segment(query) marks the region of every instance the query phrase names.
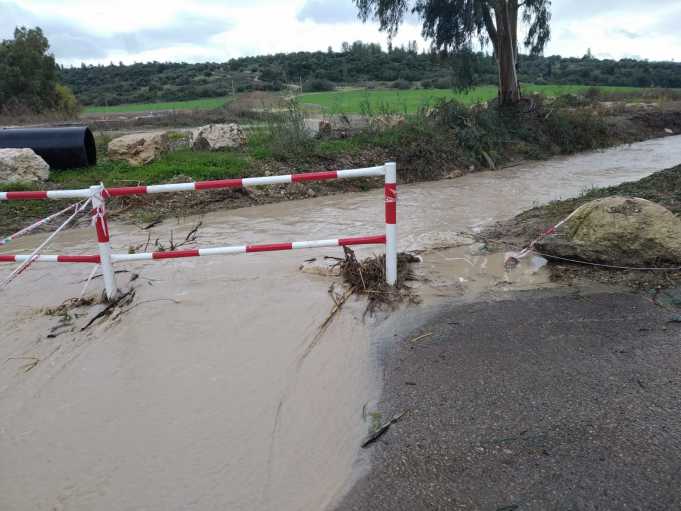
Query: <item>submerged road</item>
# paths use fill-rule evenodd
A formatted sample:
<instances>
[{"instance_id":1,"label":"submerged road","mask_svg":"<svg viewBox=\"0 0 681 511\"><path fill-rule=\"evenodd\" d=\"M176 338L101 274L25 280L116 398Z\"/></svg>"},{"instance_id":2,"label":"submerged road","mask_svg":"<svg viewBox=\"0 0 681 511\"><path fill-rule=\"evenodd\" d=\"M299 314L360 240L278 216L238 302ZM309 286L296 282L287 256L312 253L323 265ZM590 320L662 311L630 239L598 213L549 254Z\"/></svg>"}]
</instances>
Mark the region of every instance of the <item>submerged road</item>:
<instances>
[{"instance_id":1,"label":"submerged road","mask_svg":"<svg viewBox=\"0 0 681 511\"><path fill-rule=\"evenodd\" d=\"M36 265L0 297L0 510L157 510L182 509L221 510L321 510L331 505L361 473L359 441L365 435L381 388L381 360L376 331L395 326L376 317L363 320L364 302L351 300L321 336L320 329L333 305L328 293L331 279L298 271L303 259L339 254L328 249L302 252L171 261L118 266L138 273L136 307L116 321L103 323L82 333L79 328L87 318L44 313L67 298L79 295L90 267ZM427 250L460 241L459 231L469 232L489 222L506 218L537 203L578 194L584 189L636 179L681 162L679 136L599 152L526 165L500 172L483 172L453 180L400 187L400 249L426 249L420 271L430 279L420 287L425 303L406 310L427 313L438 301L471 300L471 292L491 292L499 299L517 288L499 282L508 280L499 257L460 257L458 253ZM381 232L382 191L374 191L220 212L204 216L198 246L269 242L377 234ZM54 246L55 251L86 254L94 250L93 232L87 229L66 232ZM128 225L111 225L114 250L122 252L147 240L147 232ZM163 240L184 236L198 219L165 222L151 234ZM11 251L33 247L38 239L30 237L14 244ZM525 288L540 284L542 279L529 275L522 283Z\"/></svg>"}]
</instances>

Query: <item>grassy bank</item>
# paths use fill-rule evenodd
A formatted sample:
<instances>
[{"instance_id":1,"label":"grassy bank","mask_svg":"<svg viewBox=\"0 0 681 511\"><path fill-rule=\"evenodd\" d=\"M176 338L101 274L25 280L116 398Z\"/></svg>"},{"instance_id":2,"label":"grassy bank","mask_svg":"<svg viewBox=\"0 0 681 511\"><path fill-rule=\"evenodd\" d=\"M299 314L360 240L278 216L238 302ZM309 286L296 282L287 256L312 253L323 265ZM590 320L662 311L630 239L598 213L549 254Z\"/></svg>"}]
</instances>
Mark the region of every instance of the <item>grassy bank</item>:
<instances>
[{"instance_id":1,"label":"grassy bank","mask_svg":"<svg viewBox=\"0 0 681 511\"><path fill-rule=\"evenodd\" d=\"M502 167L510 162L568 154L662 135L664 131L657 125L661 114L608 114L592 108L560 108L537 101L533 109L503 110L478 107L471 109L455 102L443 102L427 115L421 113L396 126L385 129L369 128L337 138L312 137L306 130L302 113L294 107L270 120L250 134L248 144L240 149L221 152L198 152L182 149L167 154L158 161L143 167L132 167L124 163L110 161L105 157L108 138L98 137L99 164L91 168L52 172L47 184L13 185L3 189L54 189L83 188L102 181L108 187L183 181L228 178L328 169L365 167L393 159L399 162L400 182L409 182L455 177L481 169ZM168 200L149 197L112 201L112 211L161 216L181 215L336 192L340 190L361 190L381 184L377 181L319 183L243 191L224 191L196 194L179 194L168 207ZM33 220L63 207L63 203L33 201L0 203L0 234L8 234ZM674 118L661 124L681 132L681 113Z\"/></svg>"}]
</instances>

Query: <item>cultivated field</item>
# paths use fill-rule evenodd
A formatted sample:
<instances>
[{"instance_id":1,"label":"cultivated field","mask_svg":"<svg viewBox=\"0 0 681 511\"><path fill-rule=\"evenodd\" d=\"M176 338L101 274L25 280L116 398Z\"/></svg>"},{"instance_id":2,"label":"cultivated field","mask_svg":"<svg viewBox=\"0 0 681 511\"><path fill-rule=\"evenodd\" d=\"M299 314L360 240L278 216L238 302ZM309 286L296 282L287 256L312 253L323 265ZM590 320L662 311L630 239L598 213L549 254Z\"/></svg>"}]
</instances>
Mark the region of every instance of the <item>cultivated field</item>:
<instances>
[{"instance_id":1,"label":"cultivated field","mask_svg":"<svg viewBox=\"0 0 681 511\"><path fill-rule=\"evenodd\" d=\"M365 113L368 107L374 112L385 112L414 113L420 107L431 104L440 99L455 99L467 105L496 98L497 85L477 86L469 91L459 92L448 89L412 89L408 90L386 89L369 90L365 89L349 89L317 93L308 93L298 96L299 101L309 110L320 110L326 113ZM208 110L222 107L230 99L224 97L172 102L126 104L111 106L96 106L86 107L84 111L87 114L146 112L170 110ZM553 97L571 93L582 93L594 87L579 85L534 85L528 84L523 86L524 93L536 92ZM616 87L601 86L595 87L604 93L619 93L626 94L642 92L649 89L630 87ZM272 97L283 97L276 93L258 93Z\"/></svg>"},{"instance_id":2,"label":"cultivated field","mask_svg":"<svg viewBox=\"0 0 681 511\"><path fill-rule=\"evenodd\" d=\"M226 102L228 98L223 97L219 98L207 98L184 101L153 103L143 103L125 104L110 106L89 106L84 109L84 113L92 113L96 114L107 113L119 113L142 112L173 110L208 110L222 107Z\"/></svg>"},{"instance_id":3,"label":"cultivated field","mask_svg":"<svg viewBox=\"0 0 681 511\"><path fill-rule=\"evenodd\" d=\"M373 112L388 112L411 113L416 112L419 108L435 102L440 99L455 99L465 104L469 105L493 99L497 96L497 86L488 85L476 87L468 91L458 92L449 89L371 90L351 90L304 94L299 97L299 101L309 109L316 107L327 113L365 113L368 108ZM537 92L552 97L573 93L583 93L593 87L578 85L533 85L529 84L522 87L525 94ZM636 87L604 87L595 87L604 93L636 93L644 90Z\"/></svg>"}]
</instances>

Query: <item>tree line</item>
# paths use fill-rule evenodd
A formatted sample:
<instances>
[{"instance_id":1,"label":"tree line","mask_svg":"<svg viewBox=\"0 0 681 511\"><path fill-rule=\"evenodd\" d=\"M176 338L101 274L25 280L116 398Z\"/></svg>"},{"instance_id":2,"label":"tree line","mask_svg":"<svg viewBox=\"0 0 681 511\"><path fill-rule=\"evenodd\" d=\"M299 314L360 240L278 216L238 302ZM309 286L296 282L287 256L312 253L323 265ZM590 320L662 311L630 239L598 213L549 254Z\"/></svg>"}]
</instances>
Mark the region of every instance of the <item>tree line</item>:
<instances>
[{"instance_id":1,"label":"tree line","mask_svg":"<svg viewBox=\"0 0 681 511\"><path fill-rule=\"evenodd\" d=\"M303 52L238 58L224 63L201 63L197 64L152 62L129 65L116 64L59 68L58 75L61 82L69 86L84 105L110 105L139 102L173 101L226 96L240 92L259 90L281 90L294 87L309 91L329 90L340 85L350 85L446 88L498 84L498 67L493 56L482 53L463 53L447 56L434 52L418 51L415 41L406 47L382 49L379 44L358 42L344 44L340 51ZM558 56L518 55L518 79L523 83L681 88L681 62L650 62L631 59L615 60L595 59L589 51L583 58L565 58Z\"/></svg>"}]
</instances>

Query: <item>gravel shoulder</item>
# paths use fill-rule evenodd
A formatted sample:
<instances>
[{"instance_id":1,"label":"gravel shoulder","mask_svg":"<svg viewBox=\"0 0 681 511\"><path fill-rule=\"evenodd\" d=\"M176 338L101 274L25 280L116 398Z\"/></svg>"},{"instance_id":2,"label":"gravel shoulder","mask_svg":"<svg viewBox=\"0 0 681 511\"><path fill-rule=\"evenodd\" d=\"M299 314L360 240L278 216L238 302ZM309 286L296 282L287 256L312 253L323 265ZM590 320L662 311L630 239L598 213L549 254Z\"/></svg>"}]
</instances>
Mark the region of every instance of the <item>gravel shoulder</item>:
<instances>
[{"instance_id":1,"label":"gravel shoulder","mask_svg":"<svg viewBox=\"0 0 681 511\"><path fill-rule=\"evenodd\" d=\"M538 291L520 294L511 300L448 306L423 325L418 325L386 348L384 393L379 408L385 418L406 411L406 415L372 446L372 470L355 485L338 506L336 511L449 509L514 510L678 509L681 505L681 416L678 409L681 392L681 324L670 322L676 312L657 306L641 294L587 294L565 289L557 295ZM414 343L410 340L429 331L433 334Z\"/></svg>"}]
</instances>

